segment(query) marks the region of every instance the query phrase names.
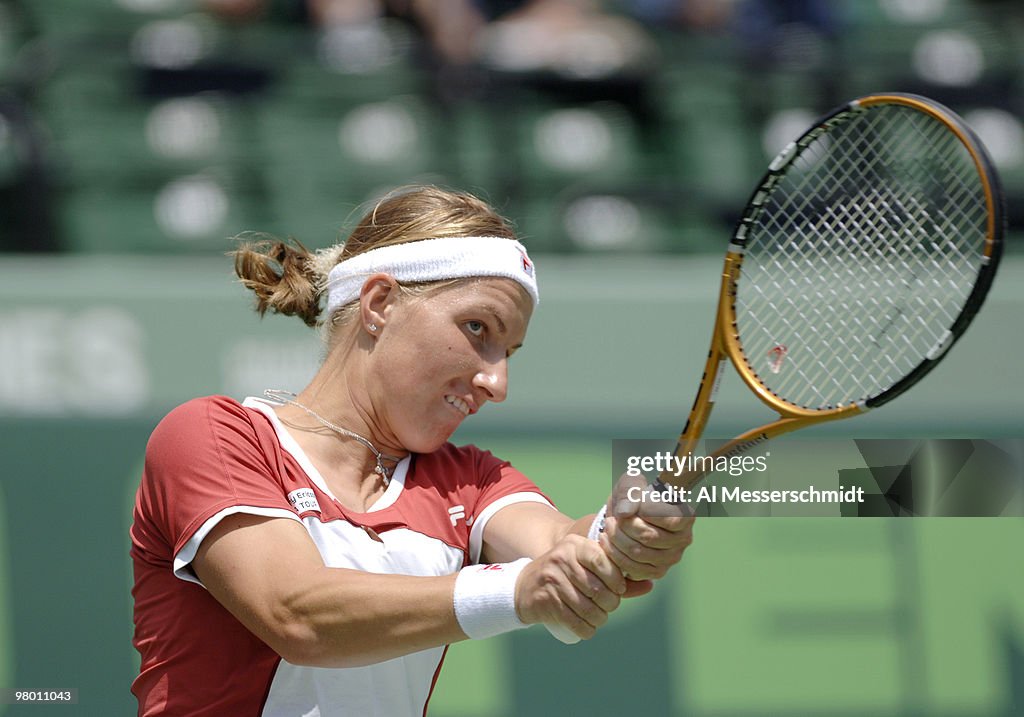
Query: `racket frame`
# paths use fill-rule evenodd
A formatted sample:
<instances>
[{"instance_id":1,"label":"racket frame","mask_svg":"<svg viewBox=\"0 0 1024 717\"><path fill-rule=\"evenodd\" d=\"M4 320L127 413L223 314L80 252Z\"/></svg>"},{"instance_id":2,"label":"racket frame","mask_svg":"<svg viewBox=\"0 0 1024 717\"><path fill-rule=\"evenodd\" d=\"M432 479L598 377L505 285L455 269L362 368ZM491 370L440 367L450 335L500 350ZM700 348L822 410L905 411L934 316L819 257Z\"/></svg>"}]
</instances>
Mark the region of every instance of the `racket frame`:
<instances>
[{"instance_id":1,"label":"racket frame","mask_svg":"<svg viewBox=\"0 0 1024 717\"><path fill-rule=\"evenodd\" d=\"M815 424L851 417L880 406L897 397L916 383L934 367L964 332L980 308L993 280L1000 256L1006 219L1001 190L993 163L975 133L952 111L929 99L905 93L881 93L857 99L826 114L776 156L754 191L737 226L726 253L711 344L697 395L675 449L675 456L682 458L693 454L710 417L727 358L750 390L767 406L779 414L776 420L745 432L716 449L711 457L737 455L778 436ZM789 402L765 388L745 359L737 328L735 300L749 230L757 219L773 188L804 149L833 126L845 122L851 113L859 113L886 104L902 105L921 112L942 123L969 152L982 185L987 211L986 235L978 277L960 313L944 337L913 370L886 390L865 400L823 409L807 408ZM681 473L663 472L658 479L662 484L692 489L708 472L702 470Z\"/></svg>"}]
</instances>

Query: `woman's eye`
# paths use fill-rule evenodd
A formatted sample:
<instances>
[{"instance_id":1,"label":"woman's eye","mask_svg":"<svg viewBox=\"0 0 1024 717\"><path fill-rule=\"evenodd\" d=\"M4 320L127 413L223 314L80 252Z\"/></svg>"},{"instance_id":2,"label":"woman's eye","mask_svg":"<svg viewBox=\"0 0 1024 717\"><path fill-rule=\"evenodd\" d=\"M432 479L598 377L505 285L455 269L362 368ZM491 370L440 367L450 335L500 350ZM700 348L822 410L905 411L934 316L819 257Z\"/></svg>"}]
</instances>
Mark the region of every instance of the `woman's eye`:
<instances>
[{"instance_id":1,"label":"woman's eye","mask_svg":"<svg viewBox=\"0 0 1024 717\"><path fill-rule=\"evenodd\" d=\"M472 334L476 336L480 336L484 332L485 326L482 322L473 320L466 322L466 327Z\"/></svg>"}]
</instances>

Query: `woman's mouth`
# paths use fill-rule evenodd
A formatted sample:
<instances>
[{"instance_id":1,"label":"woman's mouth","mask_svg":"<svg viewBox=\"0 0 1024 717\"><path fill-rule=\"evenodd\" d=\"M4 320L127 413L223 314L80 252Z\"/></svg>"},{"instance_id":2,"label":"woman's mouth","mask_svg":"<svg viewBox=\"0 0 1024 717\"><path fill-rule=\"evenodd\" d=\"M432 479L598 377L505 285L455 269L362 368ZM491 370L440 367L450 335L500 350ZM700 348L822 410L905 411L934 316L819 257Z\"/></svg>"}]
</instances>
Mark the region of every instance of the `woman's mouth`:
<instances>
[{"instance_id":1,"label":"woman's mouth","mask_svg":"<svg viewBox=\"0 0 1024 717\"><path fill-rule=\"evenodd\" d=\"M445 395L445 401L460 411L465 416L470 415L471 411L470 406L463 400L453 395Z\"/></svg>"}]
</instances>

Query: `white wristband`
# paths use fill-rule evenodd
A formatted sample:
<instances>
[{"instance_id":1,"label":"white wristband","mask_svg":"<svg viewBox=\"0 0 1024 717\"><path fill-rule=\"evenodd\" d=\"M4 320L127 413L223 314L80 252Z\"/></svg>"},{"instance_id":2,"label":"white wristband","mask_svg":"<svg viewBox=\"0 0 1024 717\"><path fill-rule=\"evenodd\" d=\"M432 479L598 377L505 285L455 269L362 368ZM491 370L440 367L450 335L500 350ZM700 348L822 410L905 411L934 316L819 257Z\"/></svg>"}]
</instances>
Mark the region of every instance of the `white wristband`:
<instances>
[{"instance_id":1,"label":"white wristband","mask_svg":"<svg viewBox=\"0 0 1024 717\"><path fill-rule=\"evenodd\" d=\"M607 505L601 507L600 511L596 515L592 523L588 532L587 537L590 540L597 541L600 535L604 530L606 517Z\"/></svg>"},{"instance_id":2,"label":"white wristband","mask_svg":"<svg viewBox=\"0 0 1024 717\"><path fill-rule=\"evenodd\" d=\"M456 579L454 591L454 609L457 620L464 633L471 639L481 639L527 627L519 618L515 605L515 587L518 576L524 567L530 562L530 558L522 558L513 562L470 566L462 569Z\"/></svg>"}]
</instances>

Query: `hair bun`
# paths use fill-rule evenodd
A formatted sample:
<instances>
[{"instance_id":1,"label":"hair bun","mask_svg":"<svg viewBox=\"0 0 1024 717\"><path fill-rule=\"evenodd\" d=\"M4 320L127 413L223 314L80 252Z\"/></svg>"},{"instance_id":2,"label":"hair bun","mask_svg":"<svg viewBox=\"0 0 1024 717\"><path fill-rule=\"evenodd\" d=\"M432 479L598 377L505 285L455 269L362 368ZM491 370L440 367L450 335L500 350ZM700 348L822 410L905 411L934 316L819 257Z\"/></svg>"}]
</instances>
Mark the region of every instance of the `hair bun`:
<instances>
[{"instance_id":1,"label":"hair bun","mask_svg":"<svg viewBox=\"0 0 1024 717\"><path fill-rule=\"evenodd\" d=\"M322 279L318 274L315 258L302 244L293 239L287 242L261 235L248 234L239 236L241 246L233 252L235 271L242 283L256 295L256 309L262 316L269 310L275 313L299 317L309 326L317 326L320 310L320 300Z\"/></svg>"}]
</instances>

